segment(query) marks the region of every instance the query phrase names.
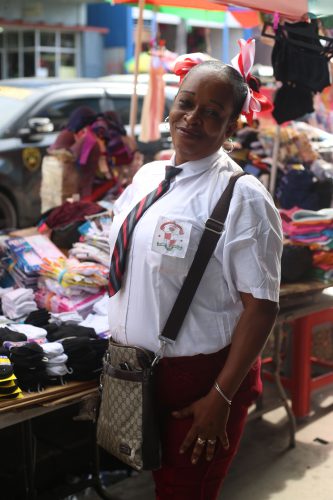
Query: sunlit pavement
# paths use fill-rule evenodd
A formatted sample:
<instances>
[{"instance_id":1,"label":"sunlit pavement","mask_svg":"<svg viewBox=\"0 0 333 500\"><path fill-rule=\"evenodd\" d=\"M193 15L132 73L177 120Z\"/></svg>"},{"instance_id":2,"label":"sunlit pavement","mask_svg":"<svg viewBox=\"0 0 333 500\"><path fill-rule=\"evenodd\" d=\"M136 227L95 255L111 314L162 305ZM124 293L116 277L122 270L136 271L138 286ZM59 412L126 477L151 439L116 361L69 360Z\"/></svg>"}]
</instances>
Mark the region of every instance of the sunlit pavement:
<instances>
[{"instance_id":1,"label":"sunlit pavement","mask_svg":"<svg viewBox=\"0 0 333 500\"><path fill-rule=\"evenodd\" d=\"M296 447L289 450L289 431L284 409L280 408L264 415L263 419L248 421L238 455L233 463L218 500L333 500L333 386L314 395L312 399L313 412L307 420L297 426L296 441ZM154 500L154 487L149 473L142 473L118 483L107 489L115 500ZM74 499L98 500L99 496L92 490L88 490L70 498Z\"/></svg>"}]
</instances>

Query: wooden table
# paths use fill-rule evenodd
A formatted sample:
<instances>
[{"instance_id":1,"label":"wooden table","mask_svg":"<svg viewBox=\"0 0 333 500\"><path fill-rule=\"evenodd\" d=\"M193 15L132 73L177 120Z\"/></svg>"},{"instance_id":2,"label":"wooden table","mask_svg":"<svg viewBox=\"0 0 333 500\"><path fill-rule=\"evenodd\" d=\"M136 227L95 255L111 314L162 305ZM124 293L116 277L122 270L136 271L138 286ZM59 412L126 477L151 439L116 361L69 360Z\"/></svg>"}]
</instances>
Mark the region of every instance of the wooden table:
<instances>
[{"instance_id":1,"label":"wooden table","mask_svg":"<svg viewBox=\"0 0 333 500\"><path fill-rule=\"evenodd\" d=\"M295 419L305 417L309 412L310 398L312 390L327 384L333 382L333 362L331 373L314 378L311 375L311 338L313 325L321 320L333 322L333 296L329 293L333 291L329 284L313 281L299 283L281 286L280 297L280 309L276 324L272 332L274 343L273 355L269 361L272 369L268 371L265 367L265 359L263 359L263 377L274 381L288 416L290 432L290 447L295 446L295 432L296 428ZM20 424L25 440L25 486L27 499L36 499L36 492L34 482L34 471L33 438L31 424L33 418L82 401L86 398L95 395L97 391L97 381L87 382L70 382L65 385L50 387L39 393L25 394L24 399L4 401L0 402L0 429L16 424ZM281 341L286 323L292 325L292 355L291 377L281 376ZM112 499L100 483L98 453L98 447L94 438L95 455L93 459L93 469L90 484L78 485L78 489L88 486L93 486L102 498ZM254 416L264 413L269 410L261 408L259 404ZM290 407L285 389L289 389L293 408ZM54 497L49 496L48 500Z\"/></svg>"},{"instance_id":2,"label":"wooden table","mask_svg":"<svg viewBox=\"0 0 333 500\"><path fill-rule=\"evenodd\" d=\"M80 382L69 382L64 385L49 387L38 393L24 393L24 398L16 400L9 400L0 402L0 430L15 424L19 424L23 439L23 447L22 452L24 476L25 498L31 500L35 500L37 496L35 484L35 469L34 440L32 428L32 419L74 404L81 403L87 398L97 396L98 384L96 380L94 381ZM95 427L93 424L92 435L92 441L94 452L92 459L92 465L91 478L77 483L67 494L79 491L91 485L103 499L113 500L100 482L99 465L99 457L98 448L95 437ZM47 492L47 500L56 499L60 498L57 493Z\"/></svg>"}]
</instances>

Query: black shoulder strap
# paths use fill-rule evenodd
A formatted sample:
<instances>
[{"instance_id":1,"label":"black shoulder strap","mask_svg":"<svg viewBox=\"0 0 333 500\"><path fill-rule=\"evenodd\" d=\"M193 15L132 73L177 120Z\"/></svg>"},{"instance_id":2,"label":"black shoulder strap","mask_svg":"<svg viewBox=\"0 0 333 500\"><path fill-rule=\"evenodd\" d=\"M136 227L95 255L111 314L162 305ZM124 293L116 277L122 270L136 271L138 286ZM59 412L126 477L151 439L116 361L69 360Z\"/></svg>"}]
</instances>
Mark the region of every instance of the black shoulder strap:
<instances>
[{"instance_id":1,"label":"black shoulder strap","mask_svg":"<svg viewBox=\"0 0 333 500\"><path fill-rule=\"evenodd\" d=\"M233 192L234 186L239 177L245 175L245 172L231 176L229 183L215 207L210 218L206 221L204 230L191 266L162 332L159 337L162 341L171 342L175 341L196 291L206 268L224 228L224 224L228 211Z\"/></svg>"}]
</instances>

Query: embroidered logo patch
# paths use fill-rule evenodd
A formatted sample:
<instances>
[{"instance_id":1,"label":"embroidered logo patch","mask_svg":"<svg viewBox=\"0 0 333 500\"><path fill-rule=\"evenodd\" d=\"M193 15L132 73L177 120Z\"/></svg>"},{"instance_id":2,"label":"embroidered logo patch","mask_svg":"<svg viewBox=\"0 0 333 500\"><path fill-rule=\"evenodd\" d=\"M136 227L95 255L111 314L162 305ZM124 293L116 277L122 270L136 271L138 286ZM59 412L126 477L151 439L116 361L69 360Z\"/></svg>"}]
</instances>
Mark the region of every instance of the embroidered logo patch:
<instances>
[{"instance_id":1,"label":"embroidered logo patch","mask_svg":"<svg viewBox=\"0 0 333 500\"><path fill-rule=\"evenodd\" d=\"M184 258L188 247L192 225L186 222L171 220L161 216L158 220L153 239L152 250L161 254L183 258Z\"/></svg>"}]
</instances>

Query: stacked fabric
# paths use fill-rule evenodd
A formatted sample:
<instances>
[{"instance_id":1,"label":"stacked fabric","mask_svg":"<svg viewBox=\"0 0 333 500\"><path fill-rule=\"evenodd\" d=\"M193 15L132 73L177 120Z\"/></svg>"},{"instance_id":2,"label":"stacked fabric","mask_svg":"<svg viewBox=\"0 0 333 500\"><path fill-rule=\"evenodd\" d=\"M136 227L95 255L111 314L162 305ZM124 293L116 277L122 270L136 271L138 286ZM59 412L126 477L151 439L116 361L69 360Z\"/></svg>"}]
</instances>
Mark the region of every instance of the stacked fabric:
<instances>
[{"instance_id":1,"label":"stacked fabric","mask_svg":"<svg viewBox=\"0 0 333 500\"><path fill-rule=\"evenodd\" d=\"M90 327L94 329L96 333L99 338L104 338L108 339L110 337L108 315L108 311L107 307L109 299L107 294L106 294L101 298L93 305L93 309L91 313L81 322L80 321L80 326Z\"/></svg>"},{"instance_id":2,"label":"stacked fabric","mask_svg":"<svg viewBox=\"0 0 333 500\"><path fill-rule=\"evenodd\" d=\"M24 390L30 392L40 391L48 385L48 377L46 372L46 368L44 352L41 346L35 342L27 342L25 345L10 347L9 354L10 359L14 366L14 372L19 382L20 387Z\"/></svg>"},{"instance_id":3,"label":"stacked fabric","mask_svg":"<svg viewBox=\"0 0 333 500\"><path fill-rule=\"evenodd\" d=\"M32 289L24 288L18 288L5 293L2 297L2 308L4 315L10 319L16 319L27 315L38 308L34 298L34 293Z\"/></svg>"},{"instance_id":4,"label":"stacked fabric","mask_svg":"<svg viewBox=\"0 0 333 500\"><path fill-rule=\"evenodd\" d=\"M61 325L53 324L49 324L46 328L48 332L47 338L50 343L62 343L64 352L68 357L66 364L68 371L65 378L72 380L88 380L96 377L100 374L102 367L102 360L108 343L108 339L98 339L94 328L90 328L82 326L65 324Z\"/></svg>"},{"instance_id":5,"label":"stacked fabric","mask_svg":"<svg viewBox=\"0 0 333 500\"><path fill-rule=\"evenodd\" d=\"M109 233L112 220L110 215L103 214L92 218L79 227L79 231L81 235L80 241L74 244L69 252L69 256L76 258L81 261L90 261L97 262L108 268L110 260Z\"/></svg>"},{"instance_id":6,"label":"stacked fabric","mask_svg":"<svg viewBox=\"0 0 333 500\"><path fill-rule=\"evenodd\" d=\"M94 304L100 297L104 295L104 291L100 291L92 295L82 292L80 295L70 298L51 292L44 288L40 288L35 293L35 299L39 307L45 308L52 313L61 314L70 313L74 313L85 316L91 311Z\"/></svg>"},{"instance_id":7,"label":"stacked fabric","mask_svg":"<svg viewBox=\"0 0 333 500\"><path fill-rule=\"evenodd\" d=\"M35 342L39 344L46 342L47 331L44 328L38 327L32 324L16 323L7 324L6 328L11 331L17 333L24 334L28 342Z\"/></svg>"},{"instance_id":8,"label":"stacked fabric","mask_svg":"<svg viewBox=\"0 0 333 500\"><path fill-rule=\"evenodd\" d=\"M102 371L103 359L104 354L107 348L108 343L108 339L93 339L85 337L69 338L62 340L64 350L68 357L67 365L71 372L67 376L68 379L75 380L87 380L98 377Z\"/></svg>"},{"instance_id":9,"label":"stacked fabric","mask_svg":"<svg viewBox=\"0 0 333 500\"><path fill-rule=\"evenodd\" d=\"M44 344L43 343L42 347L46 359L45 360L46 371L49 377L50 381L57 383L59 379L62 381L64 376L70 372L66 364L68 357L64 352L64 348L61 342L48 342Z\"/></svg>"},{"instance_id":10,"label":"stacked fabric","mask_svg":"<svg viewBox=\"0 0 333 500\"><path fill-rule=\"evenodd\" d=\"M18 287L28 287L35 288L37 285L38 276L41 260L29 243L23 238L12 238L5 241L5 255L2 259L2 263L4 267L8 272Z\"/></svg>"},{"instance_id":11,"label":"stacked fabric","mask_svg":"<svg viewBox=\"0 0 333 500\"><path fill-rule=\"evenodd\" d=\"M292 244L307 246L312 252L312 257L313 277L325 281L329 281L333 279L333 209L329 208L316 211L295 208L291 210L280 210L281 219L284 233Z\"/></svg>"},{"instance_id":12,"label":"stacked fabric","mask_svg":"<svg viewBox=\"0 0 333 500\"><path fill-rule=\"evenodd\" d=\"M69 259L60 258L52 262L45 258L40 271L41 275L55 280L65 288L70 287L76 290L91 290L92 293L107 285L107 275L108 273L104 266L96 263L88 262L81 262L75 258Z\"/></svg>"},{"instance_id":13,"label":"stacked fabric","mask_svg":"<svg viewBox=\"0 0 333 500\"><path fill-rule=\"evenodd\" d=\"M19 399L23 397L21 389L17 384L17 379L13 372L13 366L10 361L8 357L1 355L0 358L0 402L7 399Z\"/></svg>"},{"instance_id":14,"label":"stacked fabric","mask_svg":"<svg viewBox=\"0 0 333 500\"><path fill-rule=\"evenodd\" d=\"M37 234L33 235L6 239L3 245L5 255L2 259L2 264L9 273L18 287L28 288L36 288L39 275L40 267L44 258L51 260L56 259L63 256L62 252L51 242L47 236Z\"/></svg>"},{"instance_id":15,"label":"stacked fabric","mask_svg":"<svg viewBox=\"0 0 333 500\"><path fill-rule=\"evenodd\" d=\"M48 310L55 313L72 311L76 311L80 313L88 314L96 300L104 293L107 282L108 269L104 265L94 262L82 262L73 258L60 258L55 261L51 261L44 259L40 272L42 276L38 284L38 289L35 294L36 301L39 307L44 307Z\"/></svg>"}]
</instances>

